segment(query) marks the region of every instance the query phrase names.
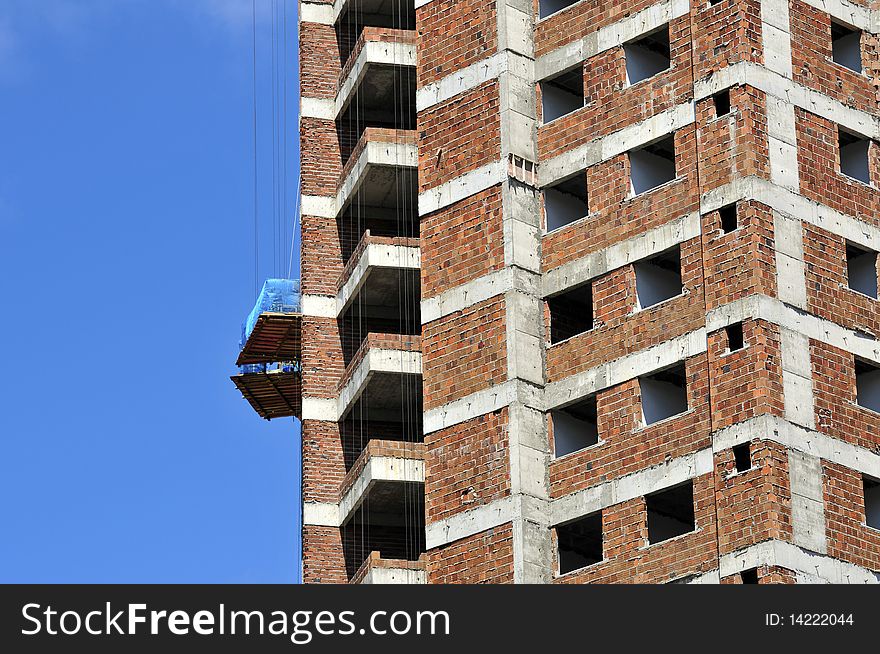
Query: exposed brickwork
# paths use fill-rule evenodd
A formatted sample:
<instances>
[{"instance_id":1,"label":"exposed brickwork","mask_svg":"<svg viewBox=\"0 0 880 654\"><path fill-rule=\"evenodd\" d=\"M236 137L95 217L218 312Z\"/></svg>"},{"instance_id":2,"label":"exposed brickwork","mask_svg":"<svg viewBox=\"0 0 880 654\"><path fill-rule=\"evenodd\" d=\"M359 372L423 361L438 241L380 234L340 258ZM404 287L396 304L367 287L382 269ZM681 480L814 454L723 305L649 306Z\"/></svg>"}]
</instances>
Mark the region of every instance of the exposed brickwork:
<instances>
[{"instance_id":1,"label":"exposed brickwork","mask_svg":"<svg viewBox=\"0 0 880 654\"><path fill-rule=\"evenodd\" d=\"M500 158L500 136L499 90L497 81L490 81L466 93L460 94L449 100L419 114L418 121L419 143L419 181L420 191L435 187L456 177Z\"/></svg>"},{"instance_id":2,"label":"exposed brickwork","mask_svg":"<svg viewBox=\"0 0 880 654\"><path fill-rule=\"evenodd\" d=\"M866 526L862 474L832 462L823 461L824 493L826 512L826 532L829 554L838 558L880 572L880 530Z\"/></svg>"},{"instance_id":3,"label":"exposed brickwork","mask_svg":"<svg viewBox=\"0 0 880 654\"><path fill-rule=\"evenodd\" d=\"M491 0L434 0L416 10L416 23L419 40L418 86L422 87L492 55L497 51L497 31L496 3Z\"/></svg>"},{"instance_id":4,"label":"exposed brickwork","mask_svg":"<svg viewBox=\"0 0 880 654\"><path fill-rule=\"evenodd\" d=\"M512 583L513 577L512 526L508 523L428 552L427 570L429 583L462 584L487 583Z\"/></svg>"},{"instance_id":5,"label":"exposed brickwork","mask_svg":"<svg viewBox=\"0 0 880 654\"><path fill-rule=\"evenodd\" d=\"M472 509L505 496L510 490L509 451L506 443L508 424L508 411L503 409L467 422L427 435L425 445L432 451L426 466L426 522L431 523L464 510Z\"/></svg>"},{"instance_id":6,"label":"exposed brickwork","mask_svg":"<svg viewBox=\"0 0 880 654\"><path fill-rule=\"evenodd\" d=\"M557 577L555 583L662 583L708 572L715 568L717 559L716 525L713 480L711 473L694 479L694 504L696 531L656 544L648 545L648 536L646 507L644 497L609 506L602 512L602 528L605 535L603 562Z\"/></svg>"},{"instance_id":7,"label":"exposed brickwork","mask_svg":"<svg viewBox=\"0 0 880 654\"><path fill-rule=\"evenodd\" d=\"M426 410L447 403L506 380L507 373L506 356L505 303L503 297L497 297L423 326L423 342L424 406Z\"/></svg>"},{"instance_id":8,"label":"exposed brickwork","mask_svg":"<svg viewBox=\"0 0 880 654\"><path fill-rule=\"evenodd\" d=\"M504 261L501 188L495 186L439 211L427 215L421 219L422 259L422 296L428 298L502 268Z\"/></svg>"}]
</instances>

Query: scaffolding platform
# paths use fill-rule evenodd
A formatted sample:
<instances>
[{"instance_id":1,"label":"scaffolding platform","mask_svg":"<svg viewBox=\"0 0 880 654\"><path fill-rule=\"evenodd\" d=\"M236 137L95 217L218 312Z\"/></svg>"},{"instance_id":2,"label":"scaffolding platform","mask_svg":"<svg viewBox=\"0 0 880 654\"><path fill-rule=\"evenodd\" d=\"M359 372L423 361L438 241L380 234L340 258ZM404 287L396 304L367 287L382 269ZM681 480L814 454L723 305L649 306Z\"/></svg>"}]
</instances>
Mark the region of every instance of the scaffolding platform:
<instances>
[{"instance_id":1,"label":"scaffolding platform","mask_svg":"<svg viewBox=\"0 0 880 654\"><path fill-rule=\"evenodd\" d=\"M300 292L298 280L278 279L269 279L265 283L253 308L242 327L240 350L236 363L239 368L239 374L231 376L231 380L257 413L267 420L284 417L300 417L302 400L301 359L301 331Z\"/></svg>"},{"instance_id":2,"label":"scaffolding platform","mask_svg":"<svg viewBox=\"0 0 880 654\"><path fill-rule=\"evenodd\" d=\"M301 359L301 325L302 317L300 313L263 312L259 314L254 325L242 347L236 362L237 367L255 364L266 364L276 362L294 362L299 363Z\"/></svg>"},{"instance_id":3,"label":"scaffolding platform","mask_svg":"<svg viewBox=\"0 0 880 654\"><path fill-rule=\"evenodd\" d=\"M271 371L246 372L231 376L231 380L258 415L267 420L285 417L293 417L300 418L302 411L302 382L300 372L280 369Z\"/></svg>"}]
</instances>

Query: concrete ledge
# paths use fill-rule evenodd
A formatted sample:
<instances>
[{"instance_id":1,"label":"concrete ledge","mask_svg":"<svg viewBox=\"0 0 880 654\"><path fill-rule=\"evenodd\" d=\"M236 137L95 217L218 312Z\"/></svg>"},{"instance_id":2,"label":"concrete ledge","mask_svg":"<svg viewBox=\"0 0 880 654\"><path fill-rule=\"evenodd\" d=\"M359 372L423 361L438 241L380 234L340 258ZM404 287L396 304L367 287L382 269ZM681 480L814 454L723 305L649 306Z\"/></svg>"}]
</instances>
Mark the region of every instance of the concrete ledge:
<instances>
[{"instance_id":1,"label":"concrete ledge","mask_svg":"<svg viewBox=\"0 0 880 654\"><path fill-rule=\"evenodd\" d=\"M301 299L302 309L302 314L306 316L322 318L337 318L336 308L335 299L331 297L309 294L304 294Z\"/></svg>"},{"instance_id":2,"label":"concrete ledge","mask_svg":"<svg viewBox=\"0 0 880 654\"><path fill-rule=\"evenodd\" d=\"M303 525L334 527L339 527L340 523L339 518L339 505L331 503L308 502L304 502L302 515Z\"/></svg>"},{"instance_id":3,"label":"concrete ledge","mask_svg":"<svg viewBox=\"0 0 880 654\"><path fill-rule=\"evenodd\" d=\"M315 98L302 96L300 100L300 117L327 120L335 120L335 112L334 101L330 99Z\"/></svg>"},{"instance_id":4,"label":"concrete ledge","mask_svg":"<svg viewBox=\"0 0 880 654\"><path fill-rule=\"evenodd\" d=\"M417 111L421 112L477 87L490 80L497 78L506 68L507 59L504 54L499 53L454 72L439 80L428 84L416 90L416 105Z\"/></svg>"},{"instance_id":5,"label":"concrete ledge","mask_svg":"<svg viewBox=\"0 0 880 654\"><path fill-rule=\"evenodd\" d=\"M502 182L507 178L507 161L499 160L463 174L437 187L421 192L418 197L419 216L423 216L443 208Z\"/></svg>"},{"instance_id":6,"label":"concrete ledge","mask_svg":"<svg viewBox=\"0 0 880 654\"><path fill-rule=\"evenodd\" d=\"M546 508L546 502L522 495L505 497L472 509L458 513L448 518L427 524L425 528L426 548L430 550L508 523L524 520L543 526L548 527Z\"/></svg>"},{"instance_id":7,"label":"concrete ledge","mask_svg":"<svg viewBox=\"0 0 880 654\"><path fill-rule=\"evenodd\" d=\"M532 407L540 407L541 397L541 389L516 378L476 392L433 409L425 411L423 421L423 433L428 434L491 412L501 409L515 402L519 402Z\"/></svg>"},{"instance_id":8,"label":"concrete ledge","mask_svg":"<svg viewBox=\"0 0 880 654\"><path fill-rule=\"evenodd\" d=\"M723 555L720 560L720 576L725 577L749 569L761 566L778 566L796 572L798 583L870 584L880 583L878 573L844 561L811 552L784 541L770 540L729 554Z\"/></svg>"},{"instance_id":9,"label":"concrete ledge","mask_svg":"<svg viewBox=\"0 0 880 654\"><path fill-rule=\"evenodd\" d=\"M675 364L686 359L707 351L706 329L702 328L632 354L627 355L546 385L544 395L544 411L565 406L595 392Z\"/></svg>"},{"instance_id":10,"label":"concrete ledge","mask_svg":"<svg viewBox=\"0 0 880 654\"><path fill-rule=\"evenodd\" d=\"M670 248L678 244L699 236L701 232L700 217L699 213L692 213L678 218L656 228L556 267L545 272L542 277L541 297L548 297L588 281L627 264L643 259Z\"/></svg>"},{"instance_id":11,"label":"concrete ledge","mask_svg":"<svg viewBox=\"0 0 880 654\"><path fill-rule=\"evenodd\" d=\"M423 325L442 318L494 297L516 290L536 296L538 292L535 284L536 276L519 268L509 266L447 290L430 298L423 299L421 303L421 321Z\"/></svg>"},{"instance_id":12,"label":"concrete ledge","mask_svg":"<svg viewBox=\"0 0 880 654\"><path fill-rule=\"evenodd\" d=\"M603 509L613 505L664 489L714 471L713 452L709 447L694 453L590 487L550 501L550 525L557 525Z\"/></svg>"},{"instance_id":13,"label":"concrete ledge","mask_svg":"<svg viewBox=\"0 0 880 654\"><path fill-rule=\"evenodd\" d=\"M351 579L350 584L427 584L426 571L426 563L424 555L417 561L393 559L382 559L379 552L371 552L369 556L363 563L360 568Z\"/></svg>"}]
</instances>

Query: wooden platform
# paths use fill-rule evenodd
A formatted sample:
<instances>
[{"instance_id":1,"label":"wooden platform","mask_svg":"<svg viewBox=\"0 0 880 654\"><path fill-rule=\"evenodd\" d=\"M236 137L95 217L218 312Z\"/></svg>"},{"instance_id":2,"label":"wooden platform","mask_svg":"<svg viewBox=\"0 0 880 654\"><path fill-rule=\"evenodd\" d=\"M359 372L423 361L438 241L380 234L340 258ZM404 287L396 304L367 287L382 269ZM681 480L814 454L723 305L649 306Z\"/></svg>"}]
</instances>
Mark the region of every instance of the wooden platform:
<instances>
[{"instance_id":1,"label":"wooden platform","mask_svg":"<svg viewBox=\"0 0 880 654\"><path fill-rule=\"evenodd\" d=\"M278 362L299 362L301 358L301 313L285 313L265 312L259 315L253 330L244 346L239 354L236 365L260 364Z\"/></svg>"},{"instance_id":2,"label":"wooden platform","mask_svg":"<svg viewBox=\"0 0 880 654\"><path fill-rule=\"evenodd\" d=\"M268 420L284 417L301 417L302 401L302 386L301 375L297 372L270 371L272 372L263 372L245 373L232 376L231 379L242 394L260 416Z\"/></svg>"}]
</instances>

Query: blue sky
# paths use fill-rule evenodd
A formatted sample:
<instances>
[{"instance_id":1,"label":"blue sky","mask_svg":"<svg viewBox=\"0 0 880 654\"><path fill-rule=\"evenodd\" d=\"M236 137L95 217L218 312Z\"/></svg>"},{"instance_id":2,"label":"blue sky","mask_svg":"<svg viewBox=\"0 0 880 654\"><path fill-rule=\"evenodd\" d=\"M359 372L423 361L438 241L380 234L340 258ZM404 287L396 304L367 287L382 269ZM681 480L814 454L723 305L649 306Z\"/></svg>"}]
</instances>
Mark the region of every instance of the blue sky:
<instances>
[{"instance_id":1,"label":"blue sky","mask_svg":"<svg viewBox=\"0 0 880 654\"><path fill-rule=\"evenodd\" d=\"M292 419L268 423L258 418L230 383L241 322L254 301L251 100L251 0L1 0L0 9L0 339L4 352L0 421L0 582L294 582L298 578L299 436ZM273 235L271 78L269 0L258 0L261 278L275 274L290 245ZM293 214L296 173L296 3L288 1L288 217Z\"/></svg>"}]
</instances>

